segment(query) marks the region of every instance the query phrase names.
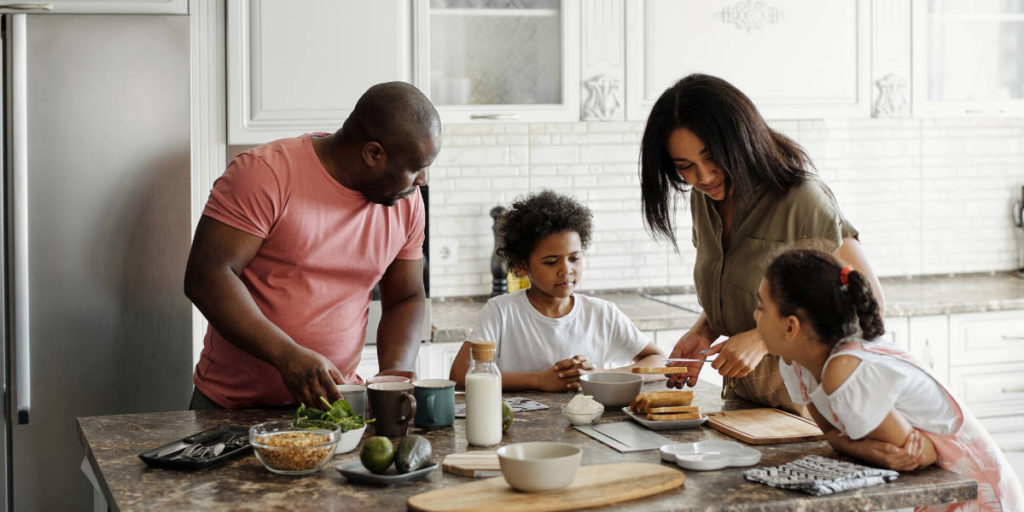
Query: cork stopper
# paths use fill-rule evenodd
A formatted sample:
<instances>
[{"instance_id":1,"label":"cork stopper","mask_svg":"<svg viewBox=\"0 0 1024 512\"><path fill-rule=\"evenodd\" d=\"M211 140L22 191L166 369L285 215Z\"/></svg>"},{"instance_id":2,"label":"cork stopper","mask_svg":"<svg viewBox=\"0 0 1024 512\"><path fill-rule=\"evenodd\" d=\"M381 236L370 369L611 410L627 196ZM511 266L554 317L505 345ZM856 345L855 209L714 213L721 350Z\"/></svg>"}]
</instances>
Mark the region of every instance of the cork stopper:
<instances>
[{"instance_id":1,"label":"cork stopper","mask_svg":"<svg viewBox=\"0 0 1024 512\"><path fill-rule=\"evenodd\" d=\"M496 343L489 341L473 341L471 344L471 356L473 360L484 362L494 362L495 349Z\"/></svg>"}]
</instances>

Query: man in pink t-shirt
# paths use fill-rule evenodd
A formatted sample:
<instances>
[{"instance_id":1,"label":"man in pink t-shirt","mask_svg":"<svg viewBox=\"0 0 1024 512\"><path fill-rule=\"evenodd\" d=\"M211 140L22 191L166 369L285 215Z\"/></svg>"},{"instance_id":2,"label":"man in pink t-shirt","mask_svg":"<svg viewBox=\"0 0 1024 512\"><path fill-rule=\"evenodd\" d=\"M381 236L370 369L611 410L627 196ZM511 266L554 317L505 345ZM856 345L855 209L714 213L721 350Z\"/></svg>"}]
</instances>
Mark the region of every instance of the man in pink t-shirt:
<instances>
[{"instance_id":1,"label":"man in pink t-shirt","mask_svg":"<svg viewBox=\"0 0 1024 512\"><path fill-rule=\"evenodd\" d=\"M411 377L419 342L417 335L426 310L421 258L426 213L418 187L427 183L426 169L436 157L441 145L441 124L436 110L420 91L402 81L374 85L362 95L342 127L334 134L313 134L271 142L237 156L215 183L195 234L185 274L185 292L210 322L193 378L196 389L190 407L273 407L318 403L320 395L333 401L340 397L335 384L362 380L355 372L363 346L371 288L379 282L382 312L376 340L381 373Z\"/></svg>"}]
</instances>

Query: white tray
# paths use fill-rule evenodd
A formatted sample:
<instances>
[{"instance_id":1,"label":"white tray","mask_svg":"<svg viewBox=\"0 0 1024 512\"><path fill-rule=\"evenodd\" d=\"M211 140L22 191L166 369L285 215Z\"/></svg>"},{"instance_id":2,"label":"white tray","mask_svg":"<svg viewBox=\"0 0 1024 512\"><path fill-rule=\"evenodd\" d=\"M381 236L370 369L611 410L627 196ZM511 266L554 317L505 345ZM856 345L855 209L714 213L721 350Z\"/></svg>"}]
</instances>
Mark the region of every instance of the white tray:
<instances>
[{"instance_id":1,"label":"white tray","mask_svg":"<svg viewBox=\"0 0 1024 512\"><path fill-rule=\"evenodd\" d=\"M688 420L649 420L644 416L634 414L627 406L620 409L625 413L633 420L650 429L655 430L685 429L698 427L707 421L707 416L702 413L700 418Z\"/></svg>"},{"instance_id":2,"label":"white tray","mask_svg":"<svg viewBox=\"0 0 1024 512\"><path fill-rule=\"evenodd\" d=\"M662 460L674 463L685 469L698 470L716 470L731 466L749 466L759 463L762 454L756 449L744 446L734 441L720 440L707 440L693 443L668 444L661 447L660 452Z\"/></svg>"}]
</instances>

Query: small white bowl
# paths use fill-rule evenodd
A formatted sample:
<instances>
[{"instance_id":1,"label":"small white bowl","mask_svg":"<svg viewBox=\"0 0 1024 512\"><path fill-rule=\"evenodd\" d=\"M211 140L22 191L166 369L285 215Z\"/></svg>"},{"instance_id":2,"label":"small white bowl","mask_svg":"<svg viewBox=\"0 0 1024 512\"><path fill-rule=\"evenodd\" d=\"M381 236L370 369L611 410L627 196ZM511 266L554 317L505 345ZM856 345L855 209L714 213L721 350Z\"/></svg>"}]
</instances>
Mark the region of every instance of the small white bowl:
<instances>
[{"instance_id":1,"label":"small white bowl","mask_svg":"<svg viewBox=\"0 0 1024 512\"><path fill-rule=\"evenodd\" d=\"M337 454L346 453L353 450L359 443L366 429L365 423L361 428L346 431L341 433L335 452Z\"/></svg>"},{"instance_id":2,"label":"small white bowl","mask_svg":"<svg viewBox=\"0 0 1024 512\"><path fill-rule=\"evenodd\" d=\"M589 373L580 377L581 390L585 394L592 395L595 400L607 407L619 407L630 405L634 398L640 393L644 379L643 375L628 373L608 372L610 373Z\"/></svg>"},{"instance_id":3,"label":"small white bowl","mask_svg":"<svg viewBox=\"0 0 1024 512\"><path fill-rule=\"evenodd\" d=\"M596 423L603 416L603 409L590 413L573 413L568 411L565 405L561 405L561 410L564 417L567 418L572 425L591 425Z\"/></svg>"},{"instance_id":4,"label":"small white bowl","mask_svg":"<svg viewBox=\"0 0 1024 512\"><path fill-rule=\"evenodd\" d=\"M500 468L505 479L512 488L526 492L539 492L556 490L569 486L573 481L580 462L582 450L578 447L567 443L553 442L526 442L507 445L497 450Z\"/></svg>"}]
</instances>

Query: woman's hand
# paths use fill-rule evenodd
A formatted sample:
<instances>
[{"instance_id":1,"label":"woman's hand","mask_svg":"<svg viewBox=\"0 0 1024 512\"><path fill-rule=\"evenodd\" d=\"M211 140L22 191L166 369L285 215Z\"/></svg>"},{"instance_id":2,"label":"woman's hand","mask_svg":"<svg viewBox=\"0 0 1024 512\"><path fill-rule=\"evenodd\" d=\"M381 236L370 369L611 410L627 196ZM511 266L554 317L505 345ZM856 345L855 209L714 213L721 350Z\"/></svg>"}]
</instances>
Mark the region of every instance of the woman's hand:
<instances>
[{"instance_id":1,"label":"woman's hand","mask_svg":"<svg viewBox=\"0 0 1024 512\"><path fill-rule=\"evenodd\" d=\"M692 330L686 333L678 340L671 353L670 358L677 358L703 359L707 356L701 353L711 346L712 340ZM682 374L669 374L666 386L670 388L682 388L684 383L691 388L697 383L703 363L672 362L667 366L683 366L687 367L687 372Z\"/></svg>"},{"instance_id":2,"label":"woman's hand","mask_svg":"<svg viewBox=\"0 0 1024 512\"><path fill-rule=\"evenodd\" d=\"M580 390L579 379L580 375L595 368L587 356L578 355L571 358L559 361L547 369L537 373L537 389L554 392L575 391Z\"/></svg>"},{"instance_id":3,"label":"woman's hand","mask_svg":"<svg viewBox=\"0 0 1024 512\"><path fill-rule=\"evenodd\" d=\"M717 359L710 365L724 377L742 377L748 374L757 366L768 351L766 345L755 328L733 336L724 342L714 346L702 357L708 357L718 353Z\"/></svg>"}]
</instances>

